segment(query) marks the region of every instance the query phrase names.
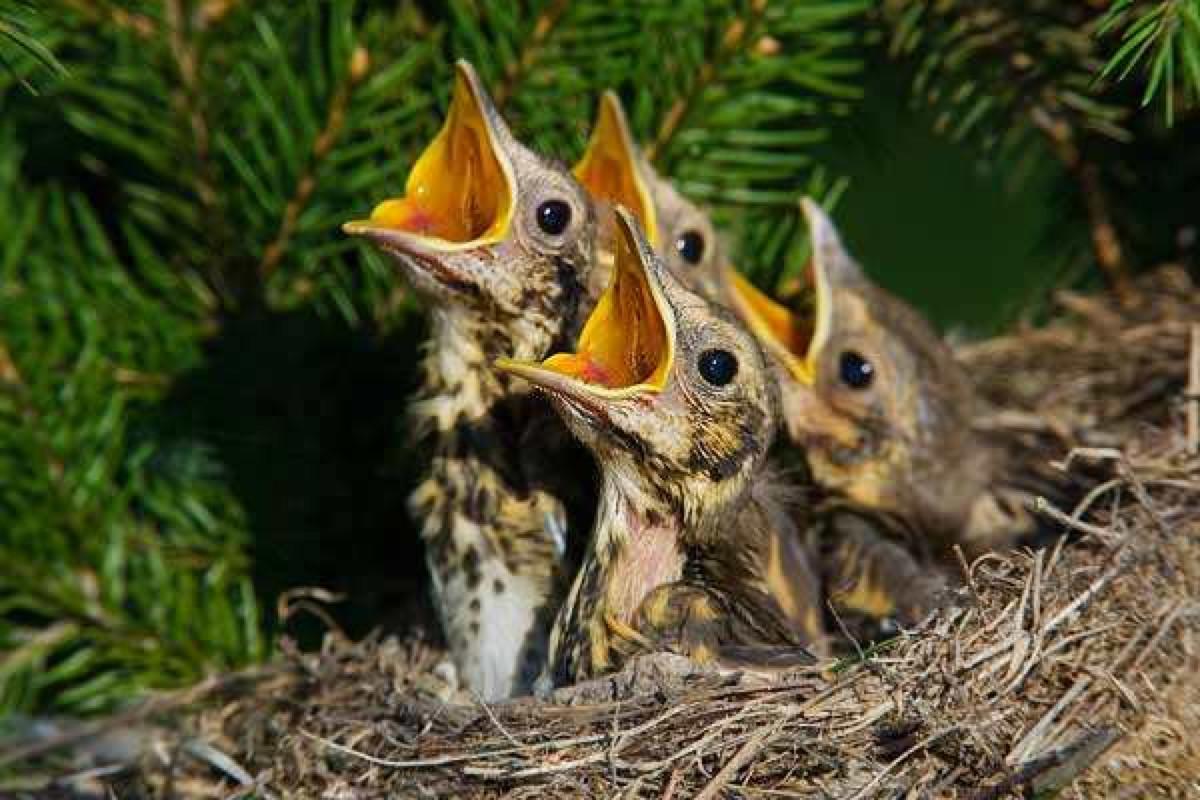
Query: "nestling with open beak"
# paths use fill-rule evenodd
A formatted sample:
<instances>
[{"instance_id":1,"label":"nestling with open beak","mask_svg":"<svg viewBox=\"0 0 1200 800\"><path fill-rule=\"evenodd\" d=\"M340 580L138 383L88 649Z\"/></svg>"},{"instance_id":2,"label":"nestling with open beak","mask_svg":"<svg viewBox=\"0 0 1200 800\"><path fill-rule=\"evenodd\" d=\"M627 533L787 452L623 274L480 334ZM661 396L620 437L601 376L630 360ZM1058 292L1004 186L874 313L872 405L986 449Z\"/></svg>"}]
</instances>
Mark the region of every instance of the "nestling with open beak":
<instances>
[{"instance_id":1,"label":"nestling with open beak","mask_svg":"<svg viewBox=\"0 0 1200 800\"><path fill-rule=\"evenodd\" d=\"M441 621L462 685L491 700L526 690L544 662L549 627L567 583L561 564L561 543L568 516L563 489L546 482L557 473L565 479L590 462L584 451L574 448L566 470L555 469L558 447L577 448L543 399L530 393L528 384L493 370L491 362L500 357L537 360L574 339L582 316L595 231L590 199L567 170L532 153L512 136L470 65L460 60L446 123L409 172L404 197L381 202L368 220L348 223L345 232L366 238L396 261L413 289L428 303L432 331L423 366L423 385L410 411L416 428L433 441L429 473L410 498L410 510L421 527ZM590 474L575 482L591 493Z\"/></svg>"},{"instance_id":2,"label":"nestling with open beak","mask_svg":"<svg viewBox=\"0 0 1200 800\"><path fill-rule=\"evenodd\" d=\"M607 286L615 243L613 207L623 206L636 216L652 247L672 274L687 287L711 300L720 300L724 255L713 224L705 213L676 190L672 183L658 175L634 140L628 121L618 96L610 90L602 94L593 130L584 154L574 168L574 174L595 200L600 231L597 259L600 267L593 271L591 286L596 295Z\"/></svg>"},{"instance_id":3,"label":"nestling with open beak","mask_svg":"<svg viewBox=\"0 0 1200 800\"><path fill-rule=\"evenodd\" d=\"M844 247L831 220L817 204L807 198L802 202L812 240L810 275L815 308L795 313L747 284L740 285L733 305L779 365L785 424L791 439L804 449L816 481L862 507L892 515L944 558L957 543L970 556L1015 544L1038 527L1028 506L1035 494L1058 494L1054 482L1030 463L1015 459L1009 442L974 426L984 410L967 374L940 337L914 309L870 281Z\"/></svg>"},{"instance_id":4,"label":"nestling with open beak","mask_svg":"<svg viewBox=\"0 0 1200 800\"><path fill-rule=\"evenodd\" d=\"M612 281L584 326L576 352L556 354L542 362L498 361L500 369L528 379L549 394L568 426L595 455L602 471L601 497L589 549L552 633L549 672L553 683L574 681L616 668L627 655L649 649L672 648L701 661L721 661L725 652L742 656L759 644L772 653L789 647L798 659L807 657L799 647L821 637L816 579L796 531L763 478L763 466L778 420L778 392L758 344L730 313L681 286L653 252L632 213L618 209ZM784 593L767 588L771 573L789 576Z\"/></svg>"},{"instance_id":5,"label":"nestling with open beak","mask_svg":"<svg viewBox=\"0 0 1200 800\"><path fill-rule=\"evenodd\" d=\"M604 224L606 206L624 205L639 218L650 242L672 274L687 287L722 305L735 306L738 293L759 297L760 293L732 266L707 214L680 194L670 182L658 175L636 144L618 97L610 91L603 94L587 150L574 171L600 208L599 264L610 265L614 231ZM942 584L935 573L896 543L871 532L872 525L861 516L847 517L836 515L820 520L823 569L835 586L852 585L854 590L843 595L855 603L854 609L876 617L897 614L905 622L920 615L931 592ZM608 269L593 270L593 284L608 278ZM794 332L795 339L809 336L804 329Z\"/></svg>"}]
</instances>

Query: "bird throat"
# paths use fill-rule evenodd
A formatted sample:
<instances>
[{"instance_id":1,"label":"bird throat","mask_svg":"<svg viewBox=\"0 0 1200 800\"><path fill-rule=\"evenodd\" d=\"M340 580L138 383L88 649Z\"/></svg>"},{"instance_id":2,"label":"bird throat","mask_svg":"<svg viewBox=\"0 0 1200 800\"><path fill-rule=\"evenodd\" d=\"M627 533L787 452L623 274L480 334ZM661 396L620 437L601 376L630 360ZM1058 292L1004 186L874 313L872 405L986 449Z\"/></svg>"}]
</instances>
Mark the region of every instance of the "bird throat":
<instances>
[{"instance_id":1,"label":"bird throat","mask_svg":"<svg viewBox=\"0 0 1200 800\"><path fill-rule=\"evenodd\" d=\"M608 578L605 582L603 612L620 622L630 624L645 598L660 586L679 580L682 576L685 558L678 532L667 514L634 505L628 499L622 498L612 503L615 508L602 508L596 545L606 550Z\"/></svg>"}]
</instances>

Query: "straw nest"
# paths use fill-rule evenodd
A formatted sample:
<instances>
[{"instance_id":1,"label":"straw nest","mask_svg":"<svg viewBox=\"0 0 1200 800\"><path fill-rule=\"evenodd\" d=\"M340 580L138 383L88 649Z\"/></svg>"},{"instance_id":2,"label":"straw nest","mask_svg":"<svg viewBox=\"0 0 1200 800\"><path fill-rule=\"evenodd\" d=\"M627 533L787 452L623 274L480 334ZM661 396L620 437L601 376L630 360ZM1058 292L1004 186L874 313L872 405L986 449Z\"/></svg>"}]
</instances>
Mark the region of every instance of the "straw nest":
<instances>
[{"instance_id":1,"label":"straw nest","mask_svg":"<svg viewBox=\"0 0 1200 800\"><path fill-rule=\"evenodd\" d=\"M120 792L222 797L261 796L357 798L422 796L835 797L1200 797L1200 683L1197 629L1200 570L1200 332L1200 299L1183 272L1166 268L1148 278L1138 303L1121 308L1108 299L1066 295L1054 324L960 348L987 393L1006 408L1004 423L1052 433L1064 446L1054 457L1065 470L1105 466L1108 476L1075 509L1041 508L1073 535L1044 550L991 555L963 567L966 580L951 604L887 643L781 679L705 672L666 654L642 659L617 676L560 691L551 698L486 705L453 693L442 679L441 653L424 643L372 638L355 644L330 635L319 654L285 651L278 663L164 698L81 732L93 734L156 720L138 767L113 776ZM79 743L68 733L52 744Z\"/></svg>"}]
</instances>

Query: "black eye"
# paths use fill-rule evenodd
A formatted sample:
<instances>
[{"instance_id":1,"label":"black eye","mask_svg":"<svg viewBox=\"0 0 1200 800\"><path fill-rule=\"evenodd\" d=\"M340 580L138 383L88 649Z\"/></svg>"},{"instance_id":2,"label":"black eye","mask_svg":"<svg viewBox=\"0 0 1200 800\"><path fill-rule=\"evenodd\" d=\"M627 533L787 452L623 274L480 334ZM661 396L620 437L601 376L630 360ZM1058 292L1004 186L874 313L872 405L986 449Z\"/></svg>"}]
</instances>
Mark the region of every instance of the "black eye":
<instances>
[{"instance_id":1,"label":"black eye","mask_svg":"<svg viewBox=\"0 0 1200 800\"><path fill-rule=\"evenodd\" d=\"M731 382L737 373L738 365L736 357L728 351L717 349L702 352L698 362L698 370L705 381L716 386L723 386Z\"/></svg>"},{"instance_id":2,"label":"black eye","mask_svg":"<svg viewBox=\"0 0 1200 800\"><path fill-rule=\"evenodd\" d=\"M559 235L567 228L571 219L571 208L566 202L559 200L550 200L541 204L536 211L538 225L546 234Z\"/></svg>"},{"instance_id":3,"label":"black eye","mask_svg":"<svg viewBox=\"0 0 1200 800\"><path fill-rule=\"evenodd\" d=\"M705 242L703 237L698 231L687 231L678 237L675 243L676 250L685 261L692 264L698 264L704 255Z\"/></svg>"},{"instance_id":4,"label":"black eye","mask_svg":"<svg viewBox=\"0 0 1200 800\"><path fill-rule=\"evenodd\" d=\"M855 389L864 389L870 386L875 376L875 370L872 364L858 353L853 351L846 351L840 355L840 377L843 383Z\"/></svg>"}]
</instances>

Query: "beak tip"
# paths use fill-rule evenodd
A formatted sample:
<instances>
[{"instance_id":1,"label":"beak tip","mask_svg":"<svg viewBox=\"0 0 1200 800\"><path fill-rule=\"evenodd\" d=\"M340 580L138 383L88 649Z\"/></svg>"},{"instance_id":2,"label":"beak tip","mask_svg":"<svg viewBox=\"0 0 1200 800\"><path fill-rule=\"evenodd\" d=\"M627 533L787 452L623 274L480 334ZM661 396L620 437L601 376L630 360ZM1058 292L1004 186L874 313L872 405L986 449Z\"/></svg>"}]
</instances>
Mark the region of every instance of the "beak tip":
<instances>
[{"instance_id":1,"label":"beak tip","mask_svg":"<svg viewBox=\"0 0 1200 800\"><path fill-rule=\"evenodd\" d=\"M362 237L367 236L379 230L370 219L356 219L342 223L341 228L342 232L347 235L357 237Z\"/></svg>"}]
</instances>

